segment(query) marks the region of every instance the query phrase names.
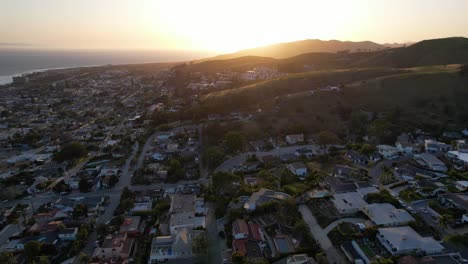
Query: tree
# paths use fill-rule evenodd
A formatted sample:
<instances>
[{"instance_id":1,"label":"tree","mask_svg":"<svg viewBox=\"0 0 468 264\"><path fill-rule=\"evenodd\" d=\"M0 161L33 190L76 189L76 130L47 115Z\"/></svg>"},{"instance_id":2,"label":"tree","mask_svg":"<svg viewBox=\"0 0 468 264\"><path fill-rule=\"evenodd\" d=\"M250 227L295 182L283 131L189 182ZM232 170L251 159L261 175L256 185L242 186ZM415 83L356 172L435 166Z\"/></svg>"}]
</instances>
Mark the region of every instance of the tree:
<instances>
[{"instance_id":1,"label":"tree","mask_svg":"<svg viewBox=\"0 0 468 264\"><path fill-rule=\"evenodd\" d=\"M204 161L206 165L210 168L213 168L219 165L223 160L225 156L225 153L223 148L218 146L211 146L207 148L206 148L204 152Z\"/></svg>"},{"instance_id":2,"label":"tree","mask_svg":"<svg viewBox=\"0 0 468 264\"><path fill-rule=\"evenodd\" d=\"M376 152L376 148L372 145L368 144L363 144L360 149L359 152L363 154L364 155L368 155L374 152L375 150Z\"/></svg>"},{"instance_id":3,"label":"tree","mask_svg":"<svg viewBox=\"0 0 468 264\"><path fill-rule=\"evenodd\" d=\"M382 169L383 171L381 175L380 176L380 183L383 185L389 184L395 181L395 178L393 173L390 167L384 166Z\"/></svg>"},{"instance_id":4,"label":"tree","mask_svg":"<svg viewBox=\"0 0 468 264\"><path fill-rule=\"evenodd\" d=\"M83 204L76 204L74 208L73 213L72 213L74 218L85 217L87 217L88 211L87 205Z\"/></svg>"},{"instance_id":5,"label":"tree","mask_svg":"<svg viewBox=\"0 0 468 264\"><path fill-rule=\"evenodd\" d=\"M107 235L107 234L109 231L109 226L105 224L100 224L96 227L96 231L98 235L99 236L103 237L103 236Z\"/></svg>"},{"instance_id":6,"label":"tree","mask_svg":"<svg viewBox=\"0 0 468 264\"><path fill-rule=\"evenodd\" d=\"M82 252L80 252L79 257L80 263L88 263L90 261L90 257L86 254Z\"/></svg>"},{"instance_id":7,"label":"tree","mask_svg":"<svg viewBox=\"0 0 468 264\"><path fill-rule=\"evenodd\" d=\"M369 129L369 135L373 136L377 138L381 141L384 141L391 133L390 131L391 125L387 120L383 119L376 119L370 124Z\"/></svg>"},{"instance_id":8,"label":"tree","mask_svg":"<svg viewBox=\"0 0 468 264\"><path fill-rule=\"evenodd\" d=\"M35 257L39 255L41 251L41 244L38 242L34 240L27 242L24 248L24 251L29 260L32 261Z\"/></svg>"},{"instance_id":9,"label":"tree","mask_svg":"<svg viewBox=\"0 0 468 264\"><path fill-rule=\"evenodd\" d=\"M224 139L227 147L230 152L235 152L241 149L242 149L244 140L242 134L238 132L234 131L231 131L226 134Z\"/></svg>"},{"instance_id":10,"label":"tree","mask_svg":"<svg viewBox=\"0 0 468 264\"><path fill-rule=\"evenodd\" d=\"M349 123L349 127L352 133L359 134L363 134L366 126L367 119L367 115L359 111L353 111L351 115Z\"/></svg>"},{"instance_id":11,"label":"tree","mask_svg":"<svg viewBox=\"0 0 468 264\"><path fill-rule=\"evenodd\" d=\"M88 192L90 187L90 184L89 184L87 179L81 179L79 182L79 188L80 192Z\"/></svg>"},{"instance_id":12,"label":"tree","mask_svg":"<svg viewBox=\"0 0 468 264\"><path fill-rule=\"evenodd\" d=\"M203 256L207 254L207 249L209 245L209 242L206 234L205 232L196 236L193 240L192 249L195 255L196 255L199 257Z\"/></svg>"},{"instance_id":13,"label":"tree","mask_svg":"<svg viewBox=\"0 0 468 264\"><path fill-rule=\"evenodd\" d=\"M440 223L443 227L447 227L447 224L451 222L452 220L453 222L453 216L448 214L443 214L440 219Z\"/></svg>"},{"instance_id":14,"label":"tree","mask_svg":"<svg viewBox=\"0 0 468 264\"><path fill-rule=\"evenodd\" d=\"M168 182L176 182L179 180L184 178L185 176L185 171L180 161L176 159L171 159L168 163L169 168L168 171Z\"/></svg>"},{"instance_id":15,"label":"tree","mask_svg":"<svg viewBox=\"0 0 468 264\"><path fill-rule=\"evenodd\" d=\"M242 253L237 251L235 251L233 252L231 257L232 263L237 264L242 264L244 257Z\"/></svg>"},{"instance_id":16,"label":"tree","mask_svg":"<svg viewBox=\"0 0 468 264\"><path fill-rule=\"evenodd\" d=\"M16 264L18 263L16 259L15 258L12 253L8 252L4 252L0 253L0 263L5 264Z\"/></svg>"},{"instance_id":17,"label":"tree","mask_svg":"<svg viewBox=\"0 0 468 264\"><path fill-rule=\"evenodd\" d=\"M75 160L86 156L87 155L87 151L86 149L81 143L77 142L73 142L63 146L60 151L55 154L54 159L59 162Z\"/></svg>"},{"instance_id":18,"label":"tree","mask_svg":"<svg viewBox=\"0 0 468 264\"><path fill-rule=\"evenodd\" d=\"M334 133L330 131L321 131L320 133L319 131L317 138L319 146L320 145L324 147L327 145L336 144L339 142L338 136Z\"/></svg>"},{"instance_id":19,"label":"tree","mask_svg":"<svg viewBox=\"0 0 468 264\"><path fill-rule=\"evenodd\" d=\"M468 76L468 65L466 64L465 64L460 67L460 71L459 72L461 76Z\"/></svg>"}]
</instances>

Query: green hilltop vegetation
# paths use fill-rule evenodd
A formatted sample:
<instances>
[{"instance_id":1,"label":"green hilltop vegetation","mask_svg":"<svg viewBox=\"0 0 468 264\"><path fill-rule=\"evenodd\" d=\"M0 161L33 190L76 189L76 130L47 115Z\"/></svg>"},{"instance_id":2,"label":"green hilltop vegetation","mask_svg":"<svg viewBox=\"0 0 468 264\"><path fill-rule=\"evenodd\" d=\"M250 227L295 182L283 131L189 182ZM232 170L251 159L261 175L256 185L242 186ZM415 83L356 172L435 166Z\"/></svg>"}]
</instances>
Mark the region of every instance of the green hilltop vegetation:
<instances>
[{"instance_id":1,"label":"green hilltop vegetation","mask_svg":"<svg viewBox=\"0 0 468 264\"><path fill-rule=\"evenodd\" d=\"M276 79L269 80L233 89L223 90L207 94L201 98L202 105L213 111L217 110L222 111L229 112L235 109L257 104L265 100L284 95L316 90L320 88L332 85L336 86L377 77L407 72L407 70L379 68L372 68L368 69L352 69L325 71L312 72L292 74Z\"/></svg>"},{"instance_id":2,"label":"green hilltop vegetation","mask_svg":"<svg viewBox=\"0 0 468 264\"><path fill-rule=\"evenodd\" d=\"M453 64L461 64L468 63L468 38L455 37L453 38L435 39L422 41L407 47L393 48L367 52L323 52L305 53L292 57L280 59L276 59L269 57L250 56L238 57L223 60L221 59L207 60L199 63L193 62L188 65L178 65L176 68L184 72L199 72L212 73L224 71L243 71L260 66L267 66L274 67L283 72L292 73L304 72L310 70L321 70L378 67L399 68ZM307 64L308 68L303 67Z\"/></svg>"},{"instance_id":3,"label":"green hilltop vegetation","mask_svg":"<svg viewBox=\"0 0 468 264\"><path fill-rule=\"evenodd\" d=\"M309 39L305 40L284 43L280 43L266 46L243 50L230 54L222 55L202 60L202 61L209 60L224 60L247 56L254 56L269 57L278 59L282 59L291 57L306 53L334 53L346 50L351 52L366 51L374 51L387 48L385 46L369 41L363 41L357 42L332 40L326 41L315 39Z\"/></svg>"},{"instance_id":4,"label":"green hilltop vegetation","mask_svg":"<svg viewBox=\"0 0 468 264\"><path fill-rule=\"evenodd\" d=\"M354 111L362 111L378 117L379 113L387 113L398 109L406 128L438 130L449 124L457 123L468 127L468 74L460 73L460 65L421 67L399 69L379 68L340 70L295 74L238 88L211 93L201 98L201 107L208 112L226 113L232 111L262 109L262 113L267 116L273 118L271 124L284 127L302 127L309 131L329 130L339 132L343 121L343 116L348 116ZM321 91L318 89L329 85L338 85L342 88L340 92ZM273 129L268 126L263 129Z\"/></svg>"}]
</instances>

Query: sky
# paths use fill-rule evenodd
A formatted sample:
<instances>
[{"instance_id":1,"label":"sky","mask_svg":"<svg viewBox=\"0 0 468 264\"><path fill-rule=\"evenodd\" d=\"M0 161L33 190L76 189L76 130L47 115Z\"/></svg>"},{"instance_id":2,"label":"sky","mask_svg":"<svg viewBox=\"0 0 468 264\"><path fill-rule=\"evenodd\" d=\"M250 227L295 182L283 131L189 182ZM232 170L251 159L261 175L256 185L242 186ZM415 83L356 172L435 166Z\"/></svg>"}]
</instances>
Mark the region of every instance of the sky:
<instances>
[{"instance_id":1,"label":"sky","mask_svg":"<svg viewBox=\"0 0 468 264\"><path fill-rule=\"evenodd\" d=\"M307 39L317 39L328 40L332 39L356 41L370 40L379 43L414 42L426 39L456 36L468 36L468 0L276 0L81 0L0 0L0 46L16 45L27 47L61 49L136 49L207 50L219 52L231 52L248 48L283 42Z\"/></svg>"}]
</instances>

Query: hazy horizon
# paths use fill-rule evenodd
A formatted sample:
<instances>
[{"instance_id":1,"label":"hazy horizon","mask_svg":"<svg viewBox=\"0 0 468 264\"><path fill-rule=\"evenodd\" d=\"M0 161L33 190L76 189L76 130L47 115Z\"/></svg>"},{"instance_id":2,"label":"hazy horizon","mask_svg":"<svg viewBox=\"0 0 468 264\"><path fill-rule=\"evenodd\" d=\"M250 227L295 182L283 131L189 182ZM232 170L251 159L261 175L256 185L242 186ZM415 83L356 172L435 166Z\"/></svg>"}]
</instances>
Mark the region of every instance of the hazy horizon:
<instances>
[{"instance_id":1,"label":"hazy horizon","mask_svg":"<svg viewBox=\"0 0 468 264\"><path fill-rule=\"evenodd\" d=\"M259 0L255 1L240 0L235 2L210 0L190 1L177 0L169 1L84 0L76 2L53 0L38 1L28 0L2 1L0 32L2 43L19 44L23 47L57 49L166 50L202 50L220 53L228 53L248 48L307 39L354 41L372 41L378 43L395 43L416 42L426 39L441 38L455 36L468 36L468 19L466 15L468 8L468 1L458 0L439 1L435 0L391 1L380 1L366 0L344 1L335 0L329 1L300 0L289 2Z\"/></svg>"}]
</instances>

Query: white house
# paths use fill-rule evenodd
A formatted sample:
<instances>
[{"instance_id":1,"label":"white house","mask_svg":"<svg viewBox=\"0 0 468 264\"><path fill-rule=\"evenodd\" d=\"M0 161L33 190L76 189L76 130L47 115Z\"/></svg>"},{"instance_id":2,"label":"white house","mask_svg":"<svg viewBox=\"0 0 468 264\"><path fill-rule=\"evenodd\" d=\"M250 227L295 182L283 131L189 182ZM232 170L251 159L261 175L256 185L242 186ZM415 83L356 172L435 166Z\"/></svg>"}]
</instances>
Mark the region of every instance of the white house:
<instances>
[{"instance_id":1,"label":"white house","mask_svg":"<svg viewBox=\"0 0 468 264\"><path fill-rule=\"evenodd\" d=\"M441 172L445 172L448 170L445 164L440 160L434 156L428 153L423 153L415 156L415 160L420 164L432 170Z\"/></svg>"},{"instance_id":2,"label":"white house","mask_svg":"<svg viewBox=\"0 0 468 264\"><path fill-rule=\"evenodd\" d=\"M378 230L377 237L381 244L393 255L400 255L411 254L417 252L421 252L427 254L436 254L441 253L444 249L444 247L432 237L422 237L415 231L411 227L407 226L403 226L401 227L395 227L379 228Z\"/></svg>"},{"instance_id":3,"label":"white house","mask_svg":"<svg viewBox=\"0 0 468 264\"><path fill-rule=\"evenodd\" d=\"M468 190L468 181L456 181L456 185L455 185L458 190L463 191Z\"/></svg>"},{"instance_id":4,"label":"white house","mask_svg":"<svg viewBox=\"0 0 468 264\"><path fill-rule=\"evenodd\" d=\"M249 230L247 222L243 219L237 219L233 222L232 227L232 232L234 239L244 239L248 238L249 234Z\"/></svg>"},{"instance_id":5,"label":"white house","mask_svg":"<svg viewBox=\"0 0 468 264\"><path fill-rule=\"evenodd\" d=\"M61 240L66 241L72 241L76 240L76 236L78 232L78 228L74 227L76 228L66 228L59 232L58 236Z\"/></svg>"},{"instance_id":6,"label":"white house","mask_svg":"<svg viewBox=\"0 0 468 264\"><path fill-rule=\"evenodd\" d=\"M299 143L304 141L304 135L302 134L296 134L292 135L287 135L286 138L286 142L289 144L294 144Z\"/></svg>"},{"instance_id":7,"label":"white house","mask_svg":"<svg viewBox=\"0 0 468 264\"><path fill-rule=\"evenodd\" d=\"M408 154L413 152L414 146L410 141L410 136L407 134L401 134L397 139L395 143L395 145L400 152L406 153Z\"/></svg>"},{"instance_id":8,"label":"white house","mask_svg":"<svg viewBox=\"0 0 468 264\"><path fill-rule=\"evenodd\" d=\"M395 147L388 145L378 145L377 148L380 155L387 159L392 159L397 157L398 155L399 149Z\"/></svg>"},{"instance_id":9,"label":"white house","mask_svg":"<svg viewBox=\"0 0 468 264\"><path fill-rule=\"evenodd\" d=\"M300 177L304 177L307 175L308 171L307 167L301 162L295 162L287 165L288 169L288 170L295 175Z\"/></svg>"},{"instance_id":10,"label":"white house","mask_svg":"<svg viewBox=\"0 0 468 264\"><path fill-rule=\"evenodd\" d=\"M345 193L338 193L333 195L332 201L336 209L342 214L352 214L356 213L361 210L366 206L367 206L367 203L358 192L347 192Z\"/></svg>"},{"instance_id":11,"label":"white house","mask_svg":"<svg viewBox=\"0 0 468 264\"><path fill-rule=\"evenodd\" d=\"M162 154L158 152L156 152L151 155L151 159L157 161L163 161L165 158L166 157Z\"/></svg>"},{"instance_id":12,"label":"white house","mask_svg":"<svg viewBox=\"0 0 468 264\"><path fill-rule=\"evenodd\" d=\"M397 209L392 205L388 203L373 203L375 204L370 204L364 207L363 211L369 218L375 224L379 226L394 226L405 225L416 220L406 211L402 209Z\"/></svg>"},{"instance_id":13,"label":"white house","mask_svg":"<svg viewBox=\"0 0 468 264\"><path fill-rule=\"evenodd\" d=\"M451 146L442 142L439 142L435 140L428 139L424 141L425 143L425 148L426 152L434 153L435 152L446 152L450 150L451 148Z\"/></svg>"}]
</instances>

